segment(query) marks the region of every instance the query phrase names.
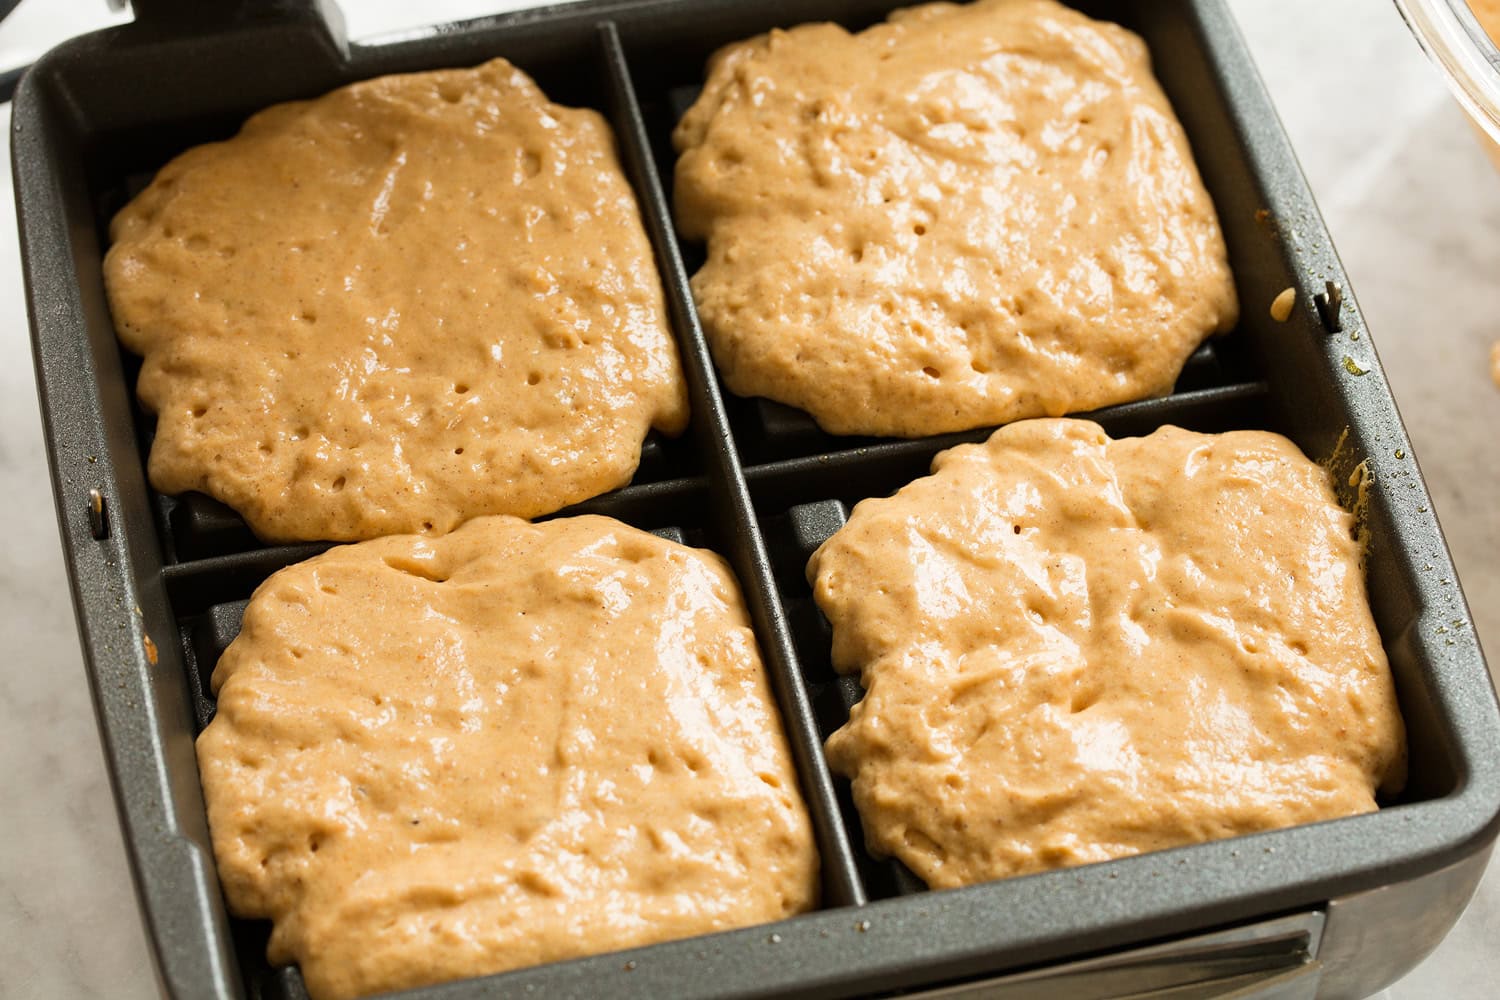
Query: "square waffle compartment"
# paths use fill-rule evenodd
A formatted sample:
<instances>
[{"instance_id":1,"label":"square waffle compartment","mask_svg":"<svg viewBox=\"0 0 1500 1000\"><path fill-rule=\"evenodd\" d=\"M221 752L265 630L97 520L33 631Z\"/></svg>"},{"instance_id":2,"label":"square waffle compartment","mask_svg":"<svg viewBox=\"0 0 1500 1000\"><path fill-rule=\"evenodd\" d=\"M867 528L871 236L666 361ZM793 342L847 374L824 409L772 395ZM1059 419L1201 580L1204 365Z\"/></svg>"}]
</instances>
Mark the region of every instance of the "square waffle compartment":
<instances>
[{"instance_id":1,"label":"square waffle compartment","mask_svg":"<svg viewBox=\"0 0 1500 1000\"><path fill-rule=\"evenodd\" d=\"M1146 433L1167 422L1205 431L1258 426L1285 433L1345 483L1358 465L1372 476L1365 503L1370 591L1410 734L1409 790L1379 813L949 891L929 893L905 870L867 855L845 782L831 780L820 746L860 693L828 668L828 635L802 575L807 557L862 497L885 495L921 475L942 448L987 437L990 429L916 440L829 437L791 408L725 395L713 370L686 284L702 248L677 241L670 216L671 126L697 92L707 55L722 44L776 27L829 18L860 29L900 5L889 0L602 0L486 18L359 44L346 43L328 6L311 0L227 0L211 10L180 0L137 0L138 22L69 42L40 60L17 94L13 153L45 431L81 637L127 844L163 985L176 997L303 997L296 969L272 970L263 960L266 924L228 918L216 881L191 741L213 710L205 684L254 587L277 569L327 546L261 546L233 513L205 497L157 497L144 478L152 421L132 402L136 362L116 345L100 271L109 217L175 153L231 133L254 110L372 76L510 57L559 102L596 107L610 117L654 247L691 391L693 422L681 440L650 439L632 484L566 511L602 513L716 549L730 559L745 593L815 827L825 872L822 909L788 921L428 988L411 996L842 996L975 988L1006 997L1069 986L1075 996L1296 978L1294 995L1360 995L1411 967L1448 930L1477 882L1500 822L1500 712L1429 501L1361 318L1327 236L1223 0L1083 2L1085 10L1143 34L1219 211L1243 307L1239 327L1196 352L1171 395L1093 413L1113 435ZM1287 324L1270 321L1269 301L1290 285L1300 304Z\"/></svg>"},{"instance_id":2,"label":"square waffle compartment","mask_svg":"<svg viewBox=\"0 0 1500 1000\"><path fill-rule=\"evenodd\" d=\"M223 652L239 633L248 598L259 580L275 570L263 566L258 572L243 571L234 577L234 586L177 586L171 593L196 733L208 724L216 709L211 683L213 670ZM725 547L720 525L706 515L709 504L703 481L677 481L662 489L626 490L582 504L572 512L604 514L681 544L722 551ZM264 958L272 924L264 920L230 919L229 932L246 996L268 1000L303 1000L307 994L297 967L271 967ZM196 574L217 577L225 574L212 566L221 560L207 560L209 565L193 570Z\"/></svg>"}]
</instances>

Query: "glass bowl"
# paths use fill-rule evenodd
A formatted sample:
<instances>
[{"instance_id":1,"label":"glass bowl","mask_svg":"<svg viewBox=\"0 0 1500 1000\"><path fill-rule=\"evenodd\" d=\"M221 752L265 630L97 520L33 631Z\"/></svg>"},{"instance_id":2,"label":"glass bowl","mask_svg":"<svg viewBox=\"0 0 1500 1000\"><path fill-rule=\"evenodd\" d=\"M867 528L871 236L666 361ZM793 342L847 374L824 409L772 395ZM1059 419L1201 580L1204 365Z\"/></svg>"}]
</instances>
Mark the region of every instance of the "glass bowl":
<instances>
[{"instance_id":1,"label":"glass bowl","mask_svg":"<svg viewBox=\"0 0 1500 1000\"><path fill-rule=\"evenodd\" d=\"M1494 143L1500 144L1500 51L1481 25L1466 0L1395 0L1397 6L1423 49L1441 71L1451 90L1475 123ZM1494 11L1492 23L1500 34L1500 0L1480 0L1479 5ZM1500 165L1500 145L1491 150Z\"/></svg>"}]
</instances>

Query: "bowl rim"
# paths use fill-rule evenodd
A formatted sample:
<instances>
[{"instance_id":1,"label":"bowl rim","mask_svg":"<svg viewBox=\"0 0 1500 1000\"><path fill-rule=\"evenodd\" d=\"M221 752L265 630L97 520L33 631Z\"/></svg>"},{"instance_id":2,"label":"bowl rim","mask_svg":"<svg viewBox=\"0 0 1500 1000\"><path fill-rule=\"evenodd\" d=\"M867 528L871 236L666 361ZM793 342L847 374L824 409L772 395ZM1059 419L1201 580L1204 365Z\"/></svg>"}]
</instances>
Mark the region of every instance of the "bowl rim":
<instances>
[{"instance_id":1,"label":"bowl rim","mask_svg":"<svg viewBox=\"0 0 1500 1000\"><path fill-rule=\"evenodd\" d=\"M1473 121L1496 143L1500 143L1500 49L1481 25L1466 0L1395 0L1395 5L1423 50L1440 71L1449 88Z\"/></svg>"}]
</instances>

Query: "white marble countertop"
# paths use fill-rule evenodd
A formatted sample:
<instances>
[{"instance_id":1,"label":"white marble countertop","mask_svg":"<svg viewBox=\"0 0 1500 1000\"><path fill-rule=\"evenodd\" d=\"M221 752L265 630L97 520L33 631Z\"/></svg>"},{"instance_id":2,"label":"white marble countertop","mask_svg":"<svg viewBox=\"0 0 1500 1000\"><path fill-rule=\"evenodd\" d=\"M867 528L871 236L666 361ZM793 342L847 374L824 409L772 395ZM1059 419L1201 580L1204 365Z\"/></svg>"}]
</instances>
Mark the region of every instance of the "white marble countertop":
<instances>
[{"instance_id":1,"label":"white marble countertop","mask_svg":"<svg viewBox=\"0 0 1500 1000\"><path fill-rule=\"evenodd\" d=\"M1304 165L1371 329L1431 489L1481 636L1500 651L1500 459L1492 429L1500 425L1500 393L1487 377L1489 344L1500 336L1500 179L1390 4L1379 0L1230 0ZM11 199L0 195L0 522L9 526L8 544L0 548L0 621L9 658L0 675L0 895L0 998L153 997L156 987L124 857L78 647L59 547L35 395ZM1500 978L1500 878L1494 865L1466 915L1432 957L1387 992L1391 998L1488 999ZM0 68L27 61L59 39L109 21L104 0L29 0L0 31ZM477 0L341 0L353 36L524 4ZM8 136L9 106L0 112Z\"/></svg>"}]
</instances>

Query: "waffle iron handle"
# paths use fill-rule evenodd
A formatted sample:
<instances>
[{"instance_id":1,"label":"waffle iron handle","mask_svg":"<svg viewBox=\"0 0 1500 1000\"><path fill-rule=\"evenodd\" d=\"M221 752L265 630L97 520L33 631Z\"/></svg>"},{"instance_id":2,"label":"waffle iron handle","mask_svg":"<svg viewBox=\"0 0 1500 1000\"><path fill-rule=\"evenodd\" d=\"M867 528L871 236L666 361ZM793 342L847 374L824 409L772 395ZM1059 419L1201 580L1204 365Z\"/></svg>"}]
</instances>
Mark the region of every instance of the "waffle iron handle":
<instances>
[{"instance_id":1,"label":"waffle iron handle","mask_svg":"<svg viewBox=\"0 0 1500 1000\"><path fill-rule=\"evenodd\" d=\"M128 4L133 10L135 22L148 24L156 28L198 31L272 22L313 21L322 24L337 36L342 36L342 16L333 0L106 0L111 9L120 10Z\"/></svg>"},{"instance_id":2,"label":"waffle iron handle","mask_svg":"<svg viewBox=\"0 0 1500 1000\"><path fill-rule=\"evenodd\" d=\"M1107 953L1097 957L906 995L923 1000L1032 1000L1129 998L1133 1000L1228 1000L1313 1000L1320 986L1322 967L1317 958L1324 925L1324 912L1313 910L1140 948Z\"/></svg>"}]
</instances>

